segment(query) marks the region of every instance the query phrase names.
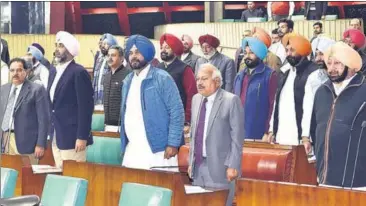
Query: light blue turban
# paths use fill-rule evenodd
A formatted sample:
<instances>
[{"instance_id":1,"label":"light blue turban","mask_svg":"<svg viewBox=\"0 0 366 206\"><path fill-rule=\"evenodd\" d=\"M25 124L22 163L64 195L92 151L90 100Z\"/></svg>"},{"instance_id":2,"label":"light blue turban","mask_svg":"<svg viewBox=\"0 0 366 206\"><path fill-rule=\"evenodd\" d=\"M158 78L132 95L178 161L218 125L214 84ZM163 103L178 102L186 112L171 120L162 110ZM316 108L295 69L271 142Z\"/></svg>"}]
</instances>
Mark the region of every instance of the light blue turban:
<instances>
[{"instance_id":1,"label":"light blue turban","mask_svg":"<svg viewBox=\"0 0 366 206\"><path fill-rule=\"evenodd\" d=\"M34 58L39 61L43 59L43 55L42 53L37 47L33 46L29 46L27 50L27 53L31 53Z\"/></svg>"},{"instance_id":2,"label":"light blue turban","mask_svg":"<svg viewBox=\"0 0 366 206\"><path fill-rule=\"evenodd\" d=\"M129 37L126 44L126 55L127 57L132 47L135 45L144 58L144 59L146 62L150 62L154 58L155 54L155 48L153 44L149 39L144 36L140 35L133 35Z\"/></svg>"},{"instance_id":3,"label":"light blue turban","mask_svg":"<svg viewBox=\"0 0 366 206\"><path fill-rule=\"evenodd\" d=\"M242 40L242 48L244 52L247 45L250 49L259 59L263 60L267 55L268 51L267 47L263 42L256 38L252 37L247 37Z\"/></svg>"},{"instance_id":4,"label":"light blue turban","mask_svg":"<svg viewBox=\"0 0 366 206\"><path fill-rule=\"evenodd\" d=\"M106 41L109 46L111 46L118 45L118 41L117 40L112 34L107 33L103 35L104 39L103 37L103 41Z\"/></svg>"}]
</instances>

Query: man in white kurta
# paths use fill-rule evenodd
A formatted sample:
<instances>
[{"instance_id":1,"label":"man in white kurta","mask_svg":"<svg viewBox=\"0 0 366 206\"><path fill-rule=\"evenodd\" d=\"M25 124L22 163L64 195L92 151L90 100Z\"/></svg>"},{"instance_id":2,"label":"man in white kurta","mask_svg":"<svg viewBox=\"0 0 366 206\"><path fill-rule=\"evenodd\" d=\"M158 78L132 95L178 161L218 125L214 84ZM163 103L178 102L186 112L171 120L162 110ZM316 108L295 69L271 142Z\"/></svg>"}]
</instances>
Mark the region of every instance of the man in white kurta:
<instances>
[{"instance_id":1,"label":"man in white kurta","mask_svg":"<svg viewBox=\"0 0 366 206\"><path fill-rule=\"evenodd\" d=\"M123 82L121 108L121 148L123 160L122 166L139 169L146 169L161 168L178 171L178 165L177 154L183 137L184 117L184 110L177 86L171 76L163 70L153 67L149 63L153 58L155 54L155 50L153 44L145 37L138 35L133 35L128 40L126 46L126 52L131 67L134 72L129 74Z\"/></svg>"}]
</instances>

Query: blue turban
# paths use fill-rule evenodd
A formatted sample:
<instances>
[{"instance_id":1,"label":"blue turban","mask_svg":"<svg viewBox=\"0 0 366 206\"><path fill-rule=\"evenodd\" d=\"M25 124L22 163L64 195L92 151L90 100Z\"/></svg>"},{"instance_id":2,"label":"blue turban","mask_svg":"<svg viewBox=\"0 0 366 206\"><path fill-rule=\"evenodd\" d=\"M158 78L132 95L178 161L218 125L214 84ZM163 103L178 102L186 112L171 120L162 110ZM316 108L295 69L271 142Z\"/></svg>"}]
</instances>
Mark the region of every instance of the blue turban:
<instances>
[{"instance_id":1,"label":"blue turban","mask_svg":"<svg viewBox=\"0 0 366 206\"><path fill-rule=\"evenodd\" d=\"M102 36L105 37L101 40L108 42L106 43L110 46L118 45L118 41L117 40L112 34L107 33Z\"/></svg>"},{"instance_id":2,"label":"blue turban","mask_svg":"<svg viewBox=\"0 0 366 206\"><path fill-rule=\"evenodd\" d=\"M267 55L268 51L267 47L263 42L258 39L254 37L247 37L242 40L242 48L244 52L247 45L250 49L259 59L263 60Z\"/></svg>"},{"instance_id":3,"label":"blue turban","mask_svg":"<svg viewBox=\"0 0 366 206\"><path fill-rule=\"evenodd\" d=\"M126 44L126 55L127 57L132 47L135 45L144 58L144 59L146 62L150 62L154 58L155 54L155 48L152 42L147 38L141 35L133 35L129 37Z\"/></svg>"},{"instance_id":4,"label":"blue turban","mask_svg":"<svg viewBox=\"0 0 366 206\"><path fill-rule=\"evenodd\" d=\"M43 55L42 53L37 47L33 46L29 46L27 50L28 55L29 53L32 54L32 55L35 59L39 61L43 59Z\"/></svg>"}]
</instances>

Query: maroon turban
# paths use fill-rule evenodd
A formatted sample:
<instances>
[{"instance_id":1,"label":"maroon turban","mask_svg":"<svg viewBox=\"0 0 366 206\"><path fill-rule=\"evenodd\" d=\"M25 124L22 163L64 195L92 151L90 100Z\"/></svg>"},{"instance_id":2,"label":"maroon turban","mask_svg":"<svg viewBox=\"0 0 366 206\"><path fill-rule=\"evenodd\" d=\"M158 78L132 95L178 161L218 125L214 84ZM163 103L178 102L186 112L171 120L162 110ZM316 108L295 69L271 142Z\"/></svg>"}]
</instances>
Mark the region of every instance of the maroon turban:
<instances>
[{"instance_id":1,"label":"maroon turban","mask_svg":"<svg viewBox=\"0 0 366 206\"><path fill-rule=\"evenodd\" d=\"M220 45L220 40L214 36L207 34L199 37L199 42L202 47L203 42L204 43L206 43L210 45L211 47L216 48Z\"/></svg>"},{"instance_id":2,"label":"maroon turban","mask_svg":"<svg viewBox=\"0 0 366 206\"><path fill-rule=\"evenodd\" d=\"M176 56L181 56L184 50L183 44L180 39L175 36L171 34L166 33L162 35L160 39L160 46L162 46L165 41L173 51Z\"/></svg>"}]
</instances>

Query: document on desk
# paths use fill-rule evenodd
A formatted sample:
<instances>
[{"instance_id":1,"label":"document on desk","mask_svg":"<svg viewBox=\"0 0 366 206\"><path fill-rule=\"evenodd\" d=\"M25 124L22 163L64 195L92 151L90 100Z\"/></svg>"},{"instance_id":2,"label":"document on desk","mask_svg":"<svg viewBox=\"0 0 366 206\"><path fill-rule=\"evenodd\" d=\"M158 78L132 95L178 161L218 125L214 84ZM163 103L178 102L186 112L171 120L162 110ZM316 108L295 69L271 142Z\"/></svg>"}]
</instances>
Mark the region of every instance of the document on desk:
<instances>
[{"instance_id":1,"label":"document on desk","mask_svg":"<svg viewBox=\"0 0 366 206\"><path fill-rule=\"evenodd\" d=\"M61 173L62 171L62 169L57 167L55 167L48 165L32 165L32 169L34 174L49 173Z\"/></svg>"},{"instance_id":2,"label":"document on desk","mask_svg":"<svg viewBox=\"0 0 366 206\"><path fill-rule=\"evenodd\" d=\"M213 192L213 191L205 189L199 186L185 185L184 184L185 189L185 193L188 194L204 193Z\"/></svg>"}]
</instances>

